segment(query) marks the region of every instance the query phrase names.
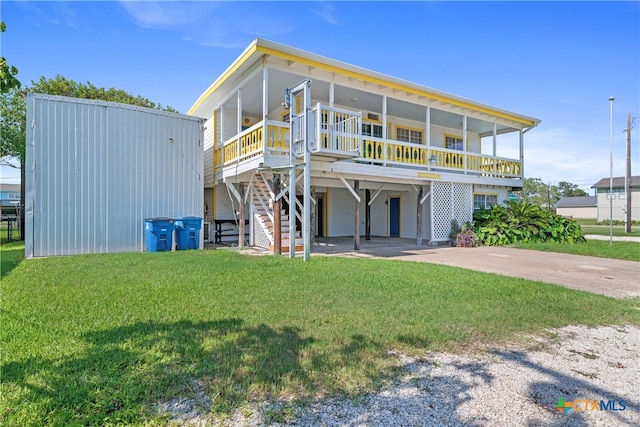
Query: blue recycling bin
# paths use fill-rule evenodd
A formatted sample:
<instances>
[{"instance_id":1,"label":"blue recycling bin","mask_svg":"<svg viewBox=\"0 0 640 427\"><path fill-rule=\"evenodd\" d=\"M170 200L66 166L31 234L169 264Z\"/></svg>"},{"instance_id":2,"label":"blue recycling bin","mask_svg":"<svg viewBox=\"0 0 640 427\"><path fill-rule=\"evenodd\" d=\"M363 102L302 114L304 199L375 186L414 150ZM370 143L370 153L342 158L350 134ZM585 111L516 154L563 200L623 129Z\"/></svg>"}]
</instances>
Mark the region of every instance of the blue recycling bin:
<instances>
[{"instance_id":1,"label":"blue recycling bin","mask_svg":"<svg viewBox=\"0 0 640 427\"><path fill-rule=\"evenodd\" d=\"M172 243L172 234L174 230L174 221L172 218L162 217L153 217L144 219L145 225L145 235L147 250L148 252L171 251Z\"/></svg>"},{"instance_id":2,"label":"blue recycling bin","mask_svg":"<svg viewBox=\"0 0 640 427\"><path fill-rule=\"evenodd\" d=\"M176 233L177 250L199 249L199 243L200 231L202 224L202 218L190 216L176 217L174 222Z\"/></svg>"}]
</instances>

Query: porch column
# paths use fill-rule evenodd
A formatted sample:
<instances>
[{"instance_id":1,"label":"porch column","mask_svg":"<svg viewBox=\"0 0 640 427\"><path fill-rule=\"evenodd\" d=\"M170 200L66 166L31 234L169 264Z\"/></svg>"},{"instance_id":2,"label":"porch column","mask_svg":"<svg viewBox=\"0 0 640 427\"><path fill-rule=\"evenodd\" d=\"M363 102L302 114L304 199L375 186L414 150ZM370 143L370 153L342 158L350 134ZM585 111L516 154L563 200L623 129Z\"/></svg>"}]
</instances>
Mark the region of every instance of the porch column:
<instances>
[{"instance_id":1,"label":"porch column","mask_svg":"<svg viewBox=\"0 0 640 427\"><path fill-rule=\"evenodd\" d=\"M237 132L238 134L242 132L242 90L240 87L237 92Z\"/></svg>"},{"instance_id":2,"label":"porch column","mask_svg":"<svg viewBox=\"0 0 640 427\"><path fill-rule=\"evenodd\" d=\"M383 95L382 108L382 135L383 139L388 139L387 124L387 105L388 99L386 95Z\"/></svg>"},{"instance_id":3,"label":"porch column","mask_svg":"<svg viewBox=\"0 0 640 427\"><path fill-rule=\"evenodd\" d=\"M493 176L497 176L497 128L497 124L498 123L494 122L493 127Z\"/></svg>"},{"instance_id":4,"label":"porch column","mask_svg":"<svg viewBox=\"0 0 640 427\"><path fill-rule=\"evenodd\" d=\"M267 119L269 105L268 100L268 68L264 65L263 72L263 82L262 80L263 88L263 121ZM266 132L263 134L266 135Z\"/></svg>"},{"instance_id":5,"label":"porch column","mask_svg":"<svg viewBox=\"0 0 640 427\"><path fill-rule=\"evenodd\" d=\"M359 251L360 247L360 227L359 229L360 221L360 216L359 212L360 206L360 200L355 198L354 206L355 204L354 221L354 249ZM359 180L354 180L354 190L357 195L359 192Z\"/></svg>"},{"instance_id":6,"label":"porch column","mask_svg":"<svg viewBox=\"0 0 640 427\"><path fill-rule=\"evenodd\" d=\"M426 110L426 117L425 119L426 123L425 127L426 137L427 152L426 150L426 163L428 166L428 170L432 169L431 168L430 157L431 159L431 126L430 121L431 111L431 107L427 105Z\"/></svg>"},{"instance_id":7,"label":"porch column","mask_svg":"<svg viewBox=\"0 0 640 427\"><path fill-rule=\"evenodd\" d=\"M423 238L422 233L423 217L422 200L423 188L421 184L417 190L417 246L422 246L422 242Z\"/></svg>"},{"instance_id":8,"label":"porch column","mask_svg":"<svg viewBox=\"0 0 640 427\"><path fill-rule=\"evenodd\" d=\"M334 107L335 93L335 84L334 82L330 82L329 95L329 105L330 107Z\"/></svg>"},{"instance_id":9,"label":"porch column","mask_svg":"<svg viewBox=\"0 0 640 427\"><path fill-rule=\"evenodd\" d=\"M464 174L467 174L467 170L468 164L467 166L468 154L468 146L467 137L468 139L467 130L467 117L465 114L463 117L463 141L464 163Z\"/></svg>"},{"instance_id":10,"label":"porch column","mask_svg":"<svg viewBox=\"0 0 640 427\"><path fill-rule=\"evenodd\" d=\"M242 131L242 89L238 89L237 96L237 130L236 134L240 134ZM237 143L238 151L238 159L240 159L242 153L242 149L240 141L238 139L238 145Z\"/></svg>"},{"instance_id":11,"label":"porch column","mask_svg":"<svg viewBox=\"0 0 640 427\"><path fill-rule=\"evenodd\" d=\"M519 132L519 148L520 170L520 175L521 179L524 179L524 152L523 154L524 148L524 134L522 130L522 128Z\"/></svg>"},{"instance_id":12,"label":"porch column","mask_svg":"<svg viewBox=\"0 0 640 427\"><path fill-rule=\"evenodd\" d=\"M371 222L371 217L370 219L371 213L370 205L371 199L371 194L369 189L366 189L365 192L365 231L366 235L365 236L365 240L370 240Z\"/></svg>"}]
</instances>

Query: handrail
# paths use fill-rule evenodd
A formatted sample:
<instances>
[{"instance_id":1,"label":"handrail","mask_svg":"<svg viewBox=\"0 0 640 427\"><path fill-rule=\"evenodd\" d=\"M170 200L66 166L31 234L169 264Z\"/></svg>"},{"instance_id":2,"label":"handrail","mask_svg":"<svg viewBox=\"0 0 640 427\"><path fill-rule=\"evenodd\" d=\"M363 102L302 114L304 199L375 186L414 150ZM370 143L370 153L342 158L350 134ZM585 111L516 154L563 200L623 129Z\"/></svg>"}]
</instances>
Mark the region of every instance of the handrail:
<instances>
[{"instance_id":1,"label":"handrail","mask_svg":"<svg viewBox=\"0 0 640 427\"><path fill-rule=\"evenodd\" d=\"M401 141L358 135L358 139L354 139L354 126L344 132L336 132L336 120L341 117L327 115L323 117L323 112L333 112L350 116L342 119L354 121L353 111L320 105L315 107L317 123L315 136L319 151L350 151L357 155L353 160L388 166L401 166L431 170L455 171L494 177L521 177L522 165L519 160L497 157L480 153L468 152ZM214 149L214 173L220 172L222 168L237 162L241 162L265 155L276 156L288 156L290 140L288 123L270 120L264 120L235 136L225 141L223 146Z\"/></svg>"}]
</instances>

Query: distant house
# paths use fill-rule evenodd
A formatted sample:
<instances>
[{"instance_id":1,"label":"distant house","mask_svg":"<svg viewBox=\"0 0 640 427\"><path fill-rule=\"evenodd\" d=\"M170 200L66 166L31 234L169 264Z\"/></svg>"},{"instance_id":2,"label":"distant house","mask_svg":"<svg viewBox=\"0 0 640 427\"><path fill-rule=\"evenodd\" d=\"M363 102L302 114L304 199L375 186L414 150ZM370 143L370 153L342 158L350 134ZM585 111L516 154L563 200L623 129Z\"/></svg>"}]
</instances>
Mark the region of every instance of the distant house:
<instances>
[{"instance_id":1,"label":"distant house","mask_svg":"<svg viewBox=\"0 0 640 427\"><path fill-rule=\"evenodd\" d=\"M613 220L625 221L625 216L626 202L625 177L613 177L612 193L611 195L613 210ZM603 178L591 187L596 189L597 205L597 221L609 220L610 215L610 203L609 199L610 185L610 178ZM640 221L640 176L631 176L631 198L632 204L631 208L632 212L632 220Z\"/></svg>"},{"instance_id":2,"label":"distant house","mask_svg":"<svg viewBox=\"0 0 640 427\"><path fill-rule=\"evenodd\" d=\"M587 196L585 197L562 197L556 204L556 213L559 215L572 218L591 219L597 218L597 196Z\"/></svg>"},{"instance_id":3,"label":"distant house","mask_svg":"<svg viewBox=\"0 0 640 427\"><path fill-rule=\"evenodd\" d=\"M17 209L20 204L20 188L21 188L19 184L0 184L0 202L2 209L2 217L9 216L17 216Z\"/></svg>"}]
</instances>

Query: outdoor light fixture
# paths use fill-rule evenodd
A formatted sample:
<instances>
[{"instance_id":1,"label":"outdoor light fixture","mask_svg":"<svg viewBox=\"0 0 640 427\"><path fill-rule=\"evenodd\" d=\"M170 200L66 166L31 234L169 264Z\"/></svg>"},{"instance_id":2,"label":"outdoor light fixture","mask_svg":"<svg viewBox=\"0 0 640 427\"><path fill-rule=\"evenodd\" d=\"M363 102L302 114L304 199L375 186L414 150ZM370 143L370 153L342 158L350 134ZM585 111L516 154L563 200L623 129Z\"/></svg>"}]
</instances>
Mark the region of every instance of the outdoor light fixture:
<instances>
[{"instance_id":1,"label":"outdoor light fixture","mask_svg":"<svg viewBox=\"0 0 640 427\"><path fill-rule=\"evenodd\" d=\"M616 99L612 96L607 99L610 101L610 164L610 179L609 196L610 214L609 218L610 222L610 246L612 246L613 224L612 226L613 216L613 155L613 150L612 127L612 119L613 101Z\"/></svg>"}]
</instances>

